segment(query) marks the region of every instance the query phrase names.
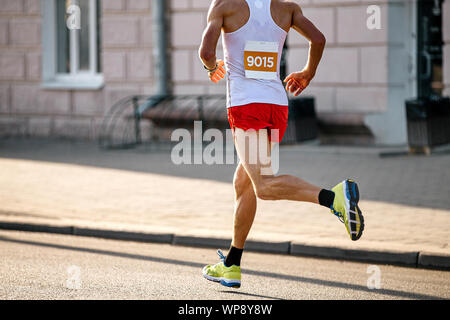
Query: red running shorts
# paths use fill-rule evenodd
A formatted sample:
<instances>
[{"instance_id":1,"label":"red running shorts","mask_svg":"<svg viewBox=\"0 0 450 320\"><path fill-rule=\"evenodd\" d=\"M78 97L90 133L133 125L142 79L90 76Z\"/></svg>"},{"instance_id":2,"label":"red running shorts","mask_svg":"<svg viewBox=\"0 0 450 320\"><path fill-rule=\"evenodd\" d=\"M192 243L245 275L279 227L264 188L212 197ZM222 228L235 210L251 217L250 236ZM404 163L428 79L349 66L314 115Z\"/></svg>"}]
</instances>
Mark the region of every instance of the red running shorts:
<instances>
[{"instance_id":1,"label":"red running shorts","mask_svg":"<svg viewBox=\"0 0 450 320\"><path fill-rule=\"evenodd\" d=\"M270 141L280 143L285 133L287 127L288 113L288 106L284 106L272 104L258 103L252 103L245 105L232 107L228 108L228 118L233 134L236 127L246 131L251 129L258 130L267 128ZM276 129L278 130L278 135L271 131Z\"/></svg>"}]
</instances>

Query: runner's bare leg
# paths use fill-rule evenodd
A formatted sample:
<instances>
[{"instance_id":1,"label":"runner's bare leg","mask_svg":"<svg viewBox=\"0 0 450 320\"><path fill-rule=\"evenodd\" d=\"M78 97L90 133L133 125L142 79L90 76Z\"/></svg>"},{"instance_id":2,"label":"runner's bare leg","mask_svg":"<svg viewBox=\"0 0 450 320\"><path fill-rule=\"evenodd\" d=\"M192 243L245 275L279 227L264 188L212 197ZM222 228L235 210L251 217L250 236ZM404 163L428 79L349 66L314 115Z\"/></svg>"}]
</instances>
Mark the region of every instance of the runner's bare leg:
<instances>
[{"instance_id":1,"label":"runner's bare leg","mask_svg":"<svg viewBox=\"0 0 450 320\"><path fill-rule=\"evenodd\" d=\"M254 154L259 152L258 145L267 145L269 150L267 152L270 161L270 145L268 142L268 133L267 129L262 129L258 131L245 131L236 127L235 132L235 146L239 157L244 168L251 180L257 197L263 200L288 200L309 202L319 204L318 195L322 189L294 176L288 175L275 176L272 174L267 174L266 166L263 165L259 156L254 157ZM259 140L264 138L264 142Z\"/></svg>"},{"instance_id":2,"label":"runner's bare leg","mask_svg":"<svg viewBox=\"0 0 450 320\"><path fill-rule=\"evenodd\" d=\"M233 233L232 246L233 246L242 250L254 220L257 206L257 201L251 180L250 179L242 164L240 162L235 173L233 182L235 191L234 225Z\"/></svg>"}]
</instances>

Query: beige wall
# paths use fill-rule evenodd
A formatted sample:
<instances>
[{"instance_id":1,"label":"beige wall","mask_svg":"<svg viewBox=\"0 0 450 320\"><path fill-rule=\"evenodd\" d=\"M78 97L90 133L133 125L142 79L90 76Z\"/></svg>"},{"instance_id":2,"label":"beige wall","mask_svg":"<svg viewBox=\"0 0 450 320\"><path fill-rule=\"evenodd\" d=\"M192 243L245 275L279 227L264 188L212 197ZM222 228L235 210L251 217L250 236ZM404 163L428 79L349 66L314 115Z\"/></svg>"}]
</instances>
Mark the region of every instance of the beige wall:
<instances>
[{"instance_id":1,"label":"beige wall","mask_svg":"<svg viewBox=\"0 0 450 320\"><path fill-rule=\"evenodd\" d=\"M386 108L387 84L387 10L386 1L332 0L304 0L296 1L302 5L305 16L312 20L323 32L327 39L327 47L324 57L313 84L305 93L316 97L318 110L322 112L361 112L382 111ZM173 68L178 71L173 73L174 89L176 93L194 92L199 93L211 93L224 92L225 88L224 84L218 85L212 85L208 83L197 54L201 33L206 24L206 15L210 0L172 0L172 46ZM305 65L307 56L307 42L299 35L293 31L289 34L288 43L289 47L288 66L288 72L297 71ZM371 31L366 28L366 9L369 3L379 3L382 9L383 29ZM218 57L222 57L221 45L219 46Z\"/></svg>"},{"instance_id":2,"label":"beige wall","mask_svg":"<svg viewBox=\"0 0 450 320\"><path fill-rule=\"evenodd\" d=\"M318 111L322 113L363 113L384 111L386 107L388 73L387 72L388 41L387 26L387 7L385 3L378 1L371 1L381 6L382 30L369 30L366 26L367 15L366 11L368 4L353 0L311 0L309 1L298 1L303 4L303 13L308 18L323 32L327 39L327 46L320 66L311 86L303 94L315 96ZM289 48L288 65L288 72L293 72L303 67L307 60L308 43L299 35L291 32L288 39Z\"/></svg>"},{"instance_id":3,"label":"beige wall","mask_svg":"<svg viewBox=\"0 0 450 320\"><path fill-rule=\"evenodd\" d=\"M198 50L203 30L206 26L207 12L210 4L210 0L171 0L171 40L172 70L173 90L175 94L184 94L188 93L199 94L225 94L225 85L224 81L216 85L210 83L198 57ZM217 54L218 58L223 58L223 54L221 48L221 39L220 39Z\"/></svg>"},{"instance_id":4,"label":"beige wall","mask_svg":"<svg viewBox=\"0 0 450 320\"><path fill-rule=\"evenodd\" d=\"M39 0L1 0L0 15L0 135L22 135L71 137L87 139L93 139L97 137L104 113L113 103L127 95L140 94L152 94L153 79L152 52L151 0L102 0L101 24L102 28L102 69L105 81L104 87L99 90L50 90L41 88L41 9Z\"/></svg>"},{"instance_id":5,"label":"beige wall","mask_svg":"<svg viewBox=\"0 0 450 320\"><path fill-rule=\"evenodd\" d=\"M102 0L102 62L105 85L101 90L45 90L41 88L41 17L39 0L1 0L0 19L0 135L10 134L95 138L104 113L113 103L127 95L138 94L152 94L154 89L152 50L152 23L151 0ZM338 114L353 121L364 121L364 116L370 114L384 114L395 123L395 117L403 117L401 111L391 116L390 111L403 109L404 98L408 97L407 68L408 55L411 50L403 41L409 36L400 23L405 19L402 2L382 0L299 0L305 13L324 33L327 39L327 47L316 77L304 94L315 96L317 109L322 116ZM177 94L191 93L208 94L225 93L225 82L215 85L208 81L197 54L202 32L205 28L207 12L211 0L170 0L170 42L173 92ZM292 31L289 36L288 72L303 68L307 53L307 42ZM445 93L450 96L450 0L444 2L444 71ZM379 4L382 10L382 29L371 31L366 28L367 8L371 4ZM385 119L370 121L381 133ZM223 57L220 41L217 56Z\"/></svg>"},{"instance_id":6,"label":"beige wall","mask_svg":"<svg viewBox=\"0 0 450 320\"><path fill-rule=\"evenodd\" d=\"M30 119L23 114L32 112L36 114L53 109L52 102L58 100L61 104L61 111L67 107L68 98L59 94L47 94L38 100L36 96L41 74L40 67L41 50L40 45L40 6L38 1L32 0L24 1L6 0L1 2L0 11L0 133L10 132L14 134L26 132ZM36 110L30 110L28 103L36 104ZM36 122L40 122L42 118L34 117Z\"/></svg>"},{"instance_id":7,"label":"beige wall","mask_svg":"<svg viewBox=\"0 0 450 320\"><path fill-rule=\"evenodd\" d=\"M317 110L320 116L343 122L366 124L381 138L376 141L382 143L406 143L406 126L404 118L404 101L412 96L411 89L412 85L408 80L409 76L408 65L412 36L408 29L409 9L403 0L298 0L305 15L322 30L327 39L327 46L320 66L312 85L302 94L315 96ZM173 66L180 66L179 72L173 74L175 93L208 93L225 92L224 84L214 85L208 83L197 56L197 51L201 34L206 22L206 15L209 1L187 0L182 1L172 0L172 34ZM308 43L299 35L291 31L288 38L288 72L298 71L306 64ZM371 30L367 28L367 7L373 4L379 5L381 12L381 30ZM387 126L384 118L388 118L391 123ZM220 47L217 57L223 57Z\"/></svg>"}]
</instances>

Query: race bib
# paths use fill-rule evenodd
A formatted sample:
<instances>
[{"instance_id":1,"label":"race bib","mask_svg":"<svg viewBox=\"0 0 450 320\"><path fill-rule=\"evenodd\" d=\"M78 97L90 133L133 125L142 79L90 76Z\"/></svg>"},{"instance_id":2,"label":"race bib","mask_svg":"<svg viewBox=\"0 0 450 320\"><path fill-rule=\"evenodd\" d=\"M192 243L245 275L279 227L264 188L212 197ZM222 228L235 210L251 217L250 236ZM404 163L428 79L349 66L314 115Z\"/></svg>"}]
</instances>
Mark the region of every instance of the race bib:
<instances>
[{"instance_id":1,"label":"race bib","mask_svg":"<svg viewBox=\"0 0 450 320\"><path fill-rule=\"evenodd\" d=\"M246 78L256 79L277 80L278 47L278 42L247 41L244 52L244 56L245 74Z\"/></svg>"}]
</instances>

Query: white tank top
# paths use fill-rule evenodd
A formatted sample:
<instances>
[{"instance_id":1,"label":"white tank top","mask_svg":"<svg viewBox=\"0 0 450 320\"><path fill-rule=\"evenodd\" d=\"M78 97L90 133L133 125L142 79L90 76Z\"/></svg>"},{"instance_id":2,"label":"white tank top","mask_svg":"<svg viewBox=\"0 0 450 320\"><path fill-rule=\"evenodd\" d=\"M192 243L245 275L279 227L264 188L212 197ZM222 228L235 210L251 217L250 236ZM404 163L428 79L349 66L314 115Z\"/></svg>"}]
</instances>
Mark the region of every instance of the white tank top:
<instances>
[{"instance_id":1,"label":"white tank top","mask_svg":"<svg viewBox=\"0 0 450 320\"><path fill-rule=\"evenodd\" d=\"M227 72L227 108L252 103L266 103L287 106L288 102L287 94L280 79L279 71L282 51L287 34L285 30L278 26L272 18L271 11L271 0L246 0L250 10L250 16L248 22L235 32L227 33L223 32L224 59Z\"/></svg>"}]
</instances>

